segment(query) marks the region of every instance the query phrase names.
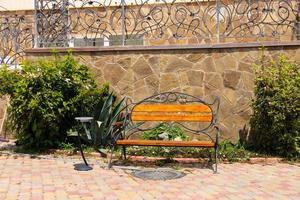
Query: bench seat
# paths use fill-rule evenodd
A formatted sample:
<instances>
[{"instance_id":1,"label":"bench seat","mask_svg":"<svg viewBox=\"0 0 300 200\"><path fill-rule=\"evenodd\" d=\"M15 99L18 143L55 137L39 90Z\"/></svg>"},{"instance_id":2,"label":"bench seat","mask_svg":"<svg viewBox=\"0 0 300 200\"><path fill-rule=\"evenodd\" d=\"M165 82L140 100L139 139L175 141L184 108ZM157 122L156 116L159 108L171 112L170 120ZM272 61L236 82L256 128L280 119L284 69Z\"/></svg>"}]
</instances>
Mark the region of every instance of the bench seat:
<instances>
[{"instance_id":1,"label":"bench seat","mask_svg":"<svg viewBox=\"0 0 300 200\"><path fill-rule=\"evenodd\" d=\"M156 140L117 140L116 143L118 145L128 146L126 145L135 146L154 146L173 147L204 147L211 148L215 147L215 142L207 141L174 141Z\"/></svg>"}]
</instances>

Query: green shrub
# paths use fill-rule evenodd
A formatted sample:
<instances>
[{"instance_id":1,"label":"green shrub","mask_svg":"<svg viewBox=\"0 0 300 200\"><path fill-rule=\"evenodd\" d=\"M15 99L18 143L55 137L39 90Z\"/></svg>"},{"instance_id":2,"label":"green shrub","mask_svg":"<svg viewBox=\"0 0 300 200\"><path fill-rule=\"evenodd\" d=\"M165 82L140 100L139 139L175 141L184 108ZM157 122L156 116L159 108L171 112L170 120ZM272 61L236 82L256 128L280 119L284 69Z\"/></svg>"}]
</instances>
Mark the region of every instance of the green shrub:
<instances>
[{"instance_id":1,"label":"green shrub","mask_svg":"<svg viewBox=\"0 0 300 200\"><path fill-rule=\"evenodd\" d=\"M162 139L173 140L177 139L180 140L187 140L188 138L188 137L184 132L178 125L170 126L167 124L163 123L161 124L155 128L149 131L144 132L142 136L142 139L149 140L164 140Z\"/></svg>"},{"instance_id":2,"label":"green shrub","mask_svg":"<svg viewBox=\"0 0 300 200\"><path fill-rule=\"evenodd\" d=\"M250 121L251 125L251 140L250 147L256 150L275 155L278 155L291 158L299 157L300 153L300 67L295 63L282 56L277 61L268 61L263 58L260 66L256 66L255 91L255 99L252 104L253 114Z\"/></svg>"},{"instance_id":3,"label":"green shrub","mask_svg":"<svg viewBox=\"0 0 300 200\"><path fill-rule=\"evenodd\" d=\"M97 89L95 82L92 78L87 66L79 64L70 53L64 57L55 56L53 59L43 59L36 61L27 61L22 64L20 70L11 71L5 66L0 68L0 94L4 95L6 94L11 96L8 121L11 128L15 130L18 143L29 148L41 149L51 147L57 147L59 143L64 142L67 135L67 131L76 124L75 117L92 113L94 105L104 96L107 96L108 88L107 84L101 89Z\"/></svg>"}]
</instances>

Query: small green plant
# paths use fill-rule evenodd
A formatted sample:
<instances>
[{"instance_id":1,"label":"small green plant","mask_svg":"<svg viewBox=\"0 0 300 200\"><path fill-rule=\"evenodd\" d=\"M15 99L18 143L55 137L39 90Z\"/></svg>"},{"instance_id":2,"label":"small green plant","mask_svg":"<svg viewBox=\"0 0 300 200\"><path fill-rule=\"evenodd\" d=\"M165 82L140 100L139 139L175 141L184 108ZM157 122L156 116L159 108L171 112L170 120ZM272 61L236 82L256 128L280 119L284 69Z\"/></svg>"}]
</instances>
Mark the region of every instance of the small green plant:
<instances>
[{"instance_id":1,"label":"small green plant","mask_svg":"<svg viewBox=\"0 0 300 200\"><path fill-rule=\"evenodd\" d=\"M212 149L203 148L181 147L183 148L175 147L129 147L127 152L131 155L159 157L169 158L168 159L176 157L199 158L207 158L213 156L214 150ZM234 143L228 140L223 140L219 146L219 159L222 160L231 162L246 161L254 154L247 150L242 146L240 142Z\"/></svg>"},{"instance_id":2,"label":"small green plant","mask_svg":"<svg viewBox=\"0 0 300 200\"><path fill-rule=\"evenodd\" d=\"M203 148L182 147L181 147L128 147L127 150L130 155L144 156L157 157L171 158L176 157L180 157L205 158L209 157L210 152L213 152L209 149Z\"/></svg>"},{"instance_id":3,"label":"small green plant","mask_svg":"<svg viewBox=\"0 0 300 200\"><path fill-rule=\"evenodd\" d=\"M76 123L74 119L76 117L92 113L95 104L104 97L108 95L108 87L106 84L102 89L98 89L94 80L88 70L88 67L77 62L70 53L62 58L56 55L51 59L41 59L37 61L26 61L21 65L21 69L12 71L4 66L0 68L0 95L10 95L11 99L10 104L8 121L10 126L16 133L17 143L22 145L26 148L43 149L57 147L62 142L64 142L67 136L67 130L71 129Z\"/></svg>"},{"instance_id":4,"label":"small green plant","mask_svg":"<svg viewBox=\"0 0 300 200\"><path fill-rule=\"evenodd\" d=\"M77 149L73 143L66 143L62 142L61 144L60 142L59 148L65 151L69 154L73 154L75 153Z\"/></svg>"},{"instance_id":5,"label":"small green plant","mask_svg":"<svg viewBox=\"0 0 300 200\"><path fill-rule=\"evenodd\" d=\"M241 144L240 140L236 143L234 143L229 140L224 140L220 143L219 148L219 158L223 160L226 160L230 162L242 161L246 161L250 159L251 155L251 152L250 152L244 148L245 147Z\"/></svg>"},{"instance_id":6,"label":"small green plant","mask_svg":"<svg viewBox=\"0 0 300 200\"><path fill-rule=\"evenodd\" d=\"M66 152L67 154L72 155L76 153L78 150L79 152L79 148L77 143L72 143L66 142L68 143L63 142L61 144L60 142L59 149L60 149ZM94 148L84 144L83 143L82 148L84 152L85 153L89 154L93 152L94 152Z\"/></svg>"},{"instance_id":7,"label":"small green plant","mask_svg":"<svg viewBox=\"0 0 300 200\"><path fill-rule=\"evenodd\" d=\"M149 140L187 140L188 138L188 137L184 132L178 125L170 126L167 124L163 123L161 124L155 128L149 131L147 131L142 135L142 139Z\"/></svg>"},{"instance_id":8,"label":"small green plant","mask_svg":"<svg viewBox=\"0 0 300 200\"><path fill-rule=\"evenodd\" d=\"M93 139L94 143L94 148L104 147L110 144L111 144L112 135L111 135L116 127L114 126L116 122L120 122L123 120L121 116L121 112L122 112L124 108L123 104L124 100L124 98L119 101L120 102L115 103L116 98L113 93L110 93L107 97L103 98L95 105L93 109L94 109L93 116L95 121L94 128L94 132L93 130L94 135Z\"/></svg>"},{"instance_id":9,"label":"small green plant","mask_svg":"<svg viewBox=\"0 0 300 200\"><path fill-rule=\"evenodd\" d=\"M255 99L252 104L253 114L250 121L251 127L251 135L249 147L255 150L273 155L278 155L290 158L298 158L300 154L300 66L293 62L282 56L277 60L273 61L268 60L263 56L260 65L256 66L255 91Z\"/></svg>"},{"instance_id":10,"label":"small green plant","mask_svg":"<svg viewBox=\"0 0 300 200\"><path fill-rule=\"evenodd\" d=\"M87 146L83 146L83 150L85 153L90 154L94 152L95 152L93 147Z\"/></svg>"},{"instance_id":11,"label":"small green plant","mask_svg":"<svg viewBox=\"0 0 300 200\"><path fill-rule=\"evenodd\" d=\"M136 155L151 156L166 157L164 158L183 157L207 158L214 153L214 149L200 148L184 147L180 148L176 147L130 147L128 150L129 154ZM228 140L223 140L219 145L219 156L221 160L226 160L230 162L242 161L249 160L251 153L244 148L240 141L234 143ZM179 126L169 126L163 123L157 127L152 130L145 132L142 136L143 139L154 140L163 140L161 139L171 140L178 139L183 140L187 140L188 136L184 132Z\"/></svg>"}]
</instances>

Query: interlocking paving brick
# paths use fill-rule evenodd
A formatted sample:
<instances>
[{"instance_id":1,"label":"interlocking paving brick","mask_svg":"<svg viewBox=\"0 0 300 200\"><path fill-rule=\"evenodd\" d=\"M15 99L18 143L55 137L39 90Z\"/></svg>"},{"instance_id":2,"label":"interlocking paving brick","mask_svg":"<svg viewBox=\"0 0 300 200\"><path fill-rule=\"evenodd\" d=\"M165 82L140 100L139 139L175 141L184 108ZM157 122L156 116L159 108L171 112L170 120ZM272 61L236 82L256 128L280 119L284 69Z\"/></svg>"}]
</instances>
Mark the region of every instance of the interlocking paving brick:
<instances>
[{"instance_id":1,"label":"interlocking paving brick","mask_svg":"<svg viewBox=\"0 0 300 200\"><path fill-rule=\"evenodd\" d=\"M73 165L82 161L78 159L64 158L56 158L49 156L34 157L34 156L18 154L5 154L0 152L0 200L10 199L14 200L18 199L45 200L57 199L58 200L71 199L98 200L140 200L161 199L165 200L170 199L186 200L193 199L265 199L300 199L300 166L280 163L270 165L238 163L232 164L220 164L218 174L213 174L212 169L202 168L186 168L180 169L187 175L179 179L163 181L144 180L132 177L131 170L127 169L115 168L111 170L106 169L102 160L89 158L89 162L93 164L93 170L85 172L75 171Z\"/></svg>"}]
</instances>

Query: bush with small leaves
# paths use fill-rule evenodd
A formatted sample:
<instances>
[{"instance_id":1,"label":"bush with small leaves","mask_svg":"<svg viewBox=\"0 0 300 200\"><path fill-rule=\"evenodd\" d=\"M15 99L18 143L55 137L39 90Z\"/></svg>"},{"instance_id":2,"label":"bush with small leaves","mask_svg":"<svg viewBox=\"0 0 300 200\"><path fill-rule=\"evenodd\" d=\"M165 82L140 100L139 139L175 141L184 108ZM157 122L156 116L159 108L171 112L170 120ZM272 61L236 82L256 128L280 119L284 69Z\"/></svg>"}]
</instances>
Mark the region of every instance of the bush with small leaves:
<instances>
[{"instance_id":1,"label":"bush with small leaves","mask_svg":"<svg viewBox=\"0 0 300 200\"><path fill-rule=\"evenodd\" d=\"M265 153L282 156L290 158L297 158L300 154L300 66L293 62L282 56L276 61L270 61L263 57L260 65L256 66L255 91L255 99L252 104L253 112L250 123L251 123L251 134L249 147L251 148Z\"/></svg>"},{"instance_id":2,"label":"bush with small leaves","mask_svg":"<svg viewBox=\"0 0 300 200\"><path fill-rule=\"evenodd\" d=\"M42 59L35 61L26 61L21 65L21 69L11 70L4 66L0 67L0 95L7 95L11 96L8 121L10 126L16 133L17 143L29 148L41 149L53 147L57 147L60 143L65 141L69 129L75 125L74 117L85 115L93 112L94 105L104 96L108 96L108 84L104 85L102 89L98 89L89 71L87 66L83 65L76 61L70 53L63 57L54 54L54 59Z\"/></svg>"}]
</instances>

